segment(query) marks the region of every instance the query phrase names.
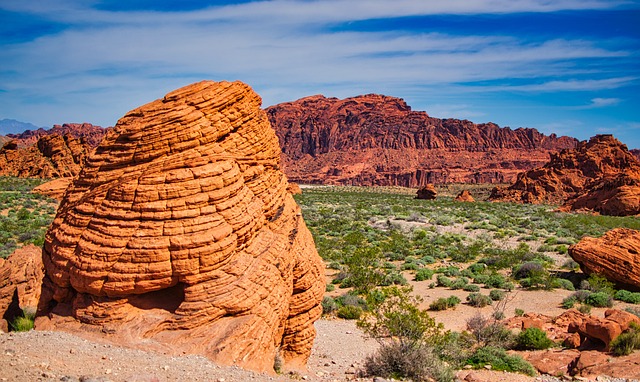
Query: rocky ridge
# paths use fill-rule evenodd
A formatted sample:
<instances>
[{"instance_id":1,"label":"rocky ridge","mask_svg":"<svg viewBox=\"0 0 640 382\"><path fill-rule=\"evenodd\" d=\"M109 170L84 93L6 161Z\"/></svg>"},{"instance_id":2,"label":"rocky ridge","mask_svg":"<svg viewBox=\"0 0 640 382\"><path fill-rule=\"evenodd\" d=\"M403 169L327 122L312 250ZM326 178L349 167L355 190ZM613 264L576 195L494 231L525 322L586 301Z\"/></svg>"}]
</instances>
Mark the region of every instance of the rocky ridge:
<instances>
[{"instance_id":1,"label":"rocky ridge","mask_svg":"<svg viewBox=\"0 0 640 382\"><path fill-rule=\"evenodd\" d=\"M298 207L287 189L288 181L279 168L279 148L277 138L260 106L261 98L244 83L200 81L127 113L104 139L66 193L45 240L43 257L46 273L36 326L40 329L59 329L92 335L103 333L110 341L175 353L203 354L220 364L229 364L272 373L276 356L282 357L287 368L303 367L309 356L315 333L313 323L323 311L320 305L324 290L323 265Z\"/></svg>"},{"instance_id":2,"label":"rocky ridge","mask_svg":"<svg viewBox=\"0 0 640 382\"><path fill-rule=\"evenodd\" d=\"M19 146L29 146L34 144L41 138L45 136L56 135L65 136L63 135L69 134L73 137L78 139L82 138L90 147L97 147L100 142L104 137L108 129L88 123L65 123L61 125L55 125L50 129L46 129L40 128L36 130L27 130L19 134L6 134L7 139L18 141Z\"/></svg>"},{"instance_id":3,"label":"rocky ridge","mask_svg":"<svg viewBox=\"0 0 640 382\"><path fill-rule=\"evenodd\" d=\"M551 156L551 160L541 167L521 173L514 184L506 188L497 187L492 191L490 199L496 201L508 201L530 203L564 204L564 210L588 210L609 215L633 215L640 214L640 162L628 150L626 146L610 135L596 135L588 141L583 141L574 149L567 149Z\"/></svg>"},{"instance_id":4,"label":"rocky ridge","mask_svg":"<svg viewBox=\"0 0 640 382\"><path fill-rule=\"evenodd\" d=\"M548 160L550 153L575 146L578 140L568 137L546 136L533 129L517 129L501 128L493 123L475 124L466 120L432 118L427 113L414 111L401 99L382 95L369 94L340 100L317 95L269 107L266 111L280 141L284 171L291 180L300 183L356 185L390 185L418 187L431 183L499 183L512 182L518 172L540 166Z\"/></svg>"}]
</instances>

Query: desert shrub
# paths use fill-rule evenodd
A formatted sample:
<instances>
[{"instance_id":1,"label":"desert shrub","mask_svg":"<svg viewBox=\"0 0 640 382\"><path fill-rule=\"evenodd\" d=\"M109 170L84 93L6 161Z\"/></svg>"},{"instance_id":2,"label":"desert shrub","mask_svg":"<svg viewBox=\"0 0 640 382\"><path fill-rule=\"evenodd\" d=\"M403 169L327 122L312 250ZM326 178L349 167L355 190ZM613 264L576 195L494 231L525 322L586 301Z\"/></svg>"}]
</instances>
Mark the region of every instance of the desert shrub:
<instances>
[{"instance_id":1,"label":"desert shrub","mask_svg":"<svg viewBox=\"0 0 640 382\"><path fill-rule=\"evenodd\" d=\"M419 281L430 280L433 276L434 273L433 270L426 268L420 268L416 273L415 277L415 281Z\"/></svg>"},{"instance_id":2,"label":"desert shrub","mask_svg":"<svg viewBox=\"0 0 640 382\"><path fill-rule=\"evenodd\" d=\"M585 303L592 306L597 307L613 307L613 299L611 295L605 292L596 292L591 294L586 298Z\"/></svg>"},{"instance_id":3,"label":"desert shrub","mask_svg":"<svg viewBox=\"0 0 640 382\"><path fill-rule=\"evenodd\" d=\"M579 269L579 264L572 259L570 259L566 261L565 262L562 266L562 268L573 270Z\"/></svg>"},{"instance_id":4,"label":"desert shrub","mask_svg":"<svg viewBox=\"0 0 640 382\"><path fill-rule=\"evenodd\" d=\"M471 265L466 269L468 270L474 274L480 275L486 268L487 267L486 264L478 263L476 263Z\"/></svg>"},{"instance_id":5,"label":"desert shrub","mask_svg":"<svg viewBox=\"0 0 640 382\"><path fill-rule=\"evenodd\" d=\"M443 274L445 276L451 277L456 276L460 276L460 269L457 267L453 266L449 266L447 267L443 267L437 268L435 272Z\"/></svg>"},{"instance_id":6,"label":"desert shrub","mask_svg":"<svg viewBox=\"0 0 640 382\"><path fill-rule=\"evenodd\" d=\"M626 311L639 317L640 317L640 309L638 308L632 307L628 307L624 310Z\"/></svg>"},{"instance_id":7,"label":"desert shrub","mask_svg":"<svg viewBox=\"0 0 640 382\"><path fill-rule=\"evenodd\" d=\"M453 280L441 274L439 274L436 279L436 284L439 286L447 287L451 287L453 283Z\"/></svg>"},{"instance_id":8,"label":"desert shrub","mask_svg":"<svg viewBox=\"0 0 640 382\"><path fill-rule=\"evenodd\" d=\"M591 308L593 308L589 305L584 304L578 307L578 311L584 314L590 314L591 312Z\"/></svg>"},{"instance_id":9,"label":"desert shrub","mask_svg":"<svg viewBox=\"0 0 640 382\"><path fill-rule=\"evenodd\" d=\"M515 372L522 373L527 375L534 376L536 372L533 366L519 356L515 355L514 356L508 355L504 349L490 346L486 346L477 349L472 356L468 359L467 364L475 368L481 368L487 365L491 365L492 370Z\"/></svg>"},{"instance_id":10,"label":"desert shrub","mask_svg":"<svg viewBox=\"0 0 640 382\"><path fill-rule=\"evenodd\" d=\"M506 326L492 318L484 316L478 313L466 320L466 327L469 332L479 347L489 346L504 347L510 347L514 338L513 334Z\"/></svg>"},{"instance_id":11,"label":"desert shrub","mask_svg":"<svg viewBox=\"0 0 640 382\"><path fill-rule=\"evenodd\" d=\"M492 301L490 297L482 294L474 292L469 294L466 299L468 303L472 306L480 308L492 304Z\"/></svg>"},{"instance_id":12,"label":"desert shrub","mask_svg":"<svg viewBox=\"0 0 640 382\"><path fill-rule=\"evenodd\" d=\"M572 297L578 302L584 303L588 297L592 294L591 291L582 289L580 289L571 295L571 297Z\"/></svg>"},{"instance_id":13,"label":"desert shrub","mask_svg":"<svg viewBox=\"0 0 640 382\"><path fill-rule=\"evenodd\" d=\"M432 347L428 346L405 346L401 342L396 341L384 344L372 355L367 357L364 362L364 367L365 373L369 376L379 376L385 378L401 379L406 378L415 381L421 381L434 380L440 382L446 382L453 381L453 371L438 356Z\"/></svg>"},{"instance_id":14,"label":"desert shrub","mask_svg":"<svg viewBox=\"0 0 640 382\"><path fill-rule=\"evenodd\" d=\"M436 311L440 311L445 310L449 308L455 307L456 305L460 303L461 300L456 296L451 295L453 296L451 296L447 298L439 298L431 303L429 307L430 310Z\"/></svg>"},{"instance_id":15,"label":"desert shrub","mask_svg":"<svg viewBox=\"0 0 640 382\"><path fill-rule=\"evenodd\" d=\"M545 271L544 267L540 263L536 262L526 262L514 268L513 273L513 277L518 280L531 277L535 275L540 273L544 273Z\"/></svg>"},{"instance_id":16,"label":"desert shrub","mask_svg":"<svg viewBox=\"0 0 640 382\"><path fill-rule=\"evenodd\" d=\"M606 277L599 275L594 273L590 275L586 282L585 288L582 287L582 283L580 289L587 289L593 292L600 292L608 294L613 296L615 291L613 283L606 279Z\"/></svg>"},{"instance_id":17,"label":"desert shrub","mask_svg":"<svg viewBox=\"0 0 640 382\"><path fill-rule=\"evenodd\" d=\"M321 304L323 309L323 314L329 314L337 310L338 309L338 305L334 299L330 297L325 296L323 299Z\"/></svg>"},{"instance_id":18,"label":"desert shrub","mask_svg":"<svg viewBox=\"0 0 640 382\"><path fill-rule=\"evenodd\" d=\"M563 309L572 309L577 301L576 297L572 295L573 296L569 296L563 299L561 305Z\"/></svg>"},{"instance_id":19,"label":"desert shrub","mask_svg":"<svg viewBox=\"0 0 640 382\"><path fill-rule=\"evenodd\" d=\"M464 277L460 277L453 282L451 286L451 289L457 290L458 289L463 289L467 284L468 286L468 279L467 279Z\"/></svg>"},{"instance_id":20,"label":"desert shrub","mask_svg":"<svg viewBox=\"0 0 640 382\"><path fill-rule=\"evenodd\" d=\"M327 292L331 292L335 290L335 285L333 284L327 284L325 288L326 293Z\"/></svg>"},{"instance_id":21,"label":"desert shrub","mask_svg":"<svg viewBox=\"0 0 640 382\"><path fill-rule=\"evenodd\" d=\"M617 356L622 356L631 354L635 349L640 349L640 326L634 323L632 323L629 329L615 338L610 344L610 347L613 354Z\"/></svg>"},{"instance_id":22,"label":"desert shrub","mask_svg":"<svg viewBox=\"0 0 640 382\"><path fill-rule=\"evenodd\" d=\"M348 269L348 277L342 281L341 286L346 282L348 286L353 287L355 291L362 294L366 294L369 290L384 283L385 279L385 275L377 265L381 259L381 255L380 250L376 247L357 247L346 260L346 264Z\"/></svg>"},{"instance_id":23,"label":"desert shrub","mask_svg":"<svg viewBox=\"0 0 640 382\"><path fill-rule=\"evenodd\" d=\"M482 284L486 283L489 278L489 275L482 274L478 274L480 275L476 275L473 279L473 282L476 284Z\"/></svg>"},{"instance_id":24,"label":"desert shrub","mask_svg":"<svg viewBox=\"0 0 640 382\"><path fill-rule=\"evenodd\" d=\"M551 288L559 288L571 291L575 291L575 288L572 282L569 280L561 278L552 278L550 284Z\"/></svg>"},{"instance_id":25,"label":"desert shrub","mask_svg":"<svg viewBox=\"0 0 640 382\"><path fill-rule=\"evenodd\" d=\"M514 312L515 316L520 317L524 316L524 310L519 308L515 308Z\"/></svg>"},{"instance_id":26,"label":"desert shrub","mask_svg":"<svg viewBox=\"0 0 640 382\"><path fill-rule=\"evenodd\" d=\"M532 327L524 330L520 332L516 339L516 345L519 349L528 350L541 350L546 349L554 345L554 342L548 338L546 332L538 328Z\"/></svg>"},{"instance_id":27,"label":"desert shrub","mask_svg":"<svg viewBox=\"0 0 640 382\"><path fill-rule=\"evenodd\" d=\"M615 293L614 298L617 300L633 304L640 304L640 292L632 292L625 290L619 290Z\"/></svg>"},{"instance_id":28,"label":"desert shrub","mask_svg":"<svg viewBox=\"0 0 640 382\"><path fill-rule=\"evenodd\" d=\"M472 284L467 284L462 288L464 291L473 292L478 292L480 291L480 287L478 285Z\"/></svg>"},{"instance_id":29,"label":"desert shrub","mask_svg":"<svg viewBox=\"0 0 640 382\"><path fill-rule=\"evenodd\" d=\"M425 264L432 264L436 261L434 257L429 255L424 255L420 260Z\"/></svg>"},{"instance_id":30,"label":"desert shrub","mask_svg":"<svg viewBox=\"0 0 640 382\"><path fill-rule=\"evenodd\" d=\"M339 308L338 309L336 315L340 318L351 320L360 319L361 316L363 312L363 310L361 307L352 305L346 305Z\"/></svg>"},{"instance_id":31,"label":"desert shrub","mask_svg":"<svg viewBox=\"0 0 640 382\"><path fill-rule=\"evenodd\" d=\"M488 288L502 288L505 286L506 280L502 275L496 273L489 276L487 280L484 283L485 287Z\"/></svg>"},{"instance_id":32,"label":"desert shrub","mask_svg":"<svg viewBox=\"0 0 640 382\"><path fill-rule=\"evenodd\" d=\"M34 326L35 313L24 310L21 316L16 316L10 324L13 331L22 332L33 330Z\"/></svg>"},{"instance_id":33,"label":"desert shrub","mask_svg":"<svg viewBox=\"0 0 640 382\"><path fill-rule=\"evenodd\" d=\"M505 297L506 293L504 291L497 289L495 289L490 291L489 296L493 301L499 301L503 299Z\"/></svg>"},{"instance_id":34,"label":"desert shrub","mask_svg":"<svg viewBox=\"0 0 640 382\"><path fill-rule=\"evenodd\" d=\"M405 262L401 267L402 270L410 270L417 271L419 268L420 270L420 264L419 264L414 261L409 261L411 262Z\"/></svg>"}]
</instances>

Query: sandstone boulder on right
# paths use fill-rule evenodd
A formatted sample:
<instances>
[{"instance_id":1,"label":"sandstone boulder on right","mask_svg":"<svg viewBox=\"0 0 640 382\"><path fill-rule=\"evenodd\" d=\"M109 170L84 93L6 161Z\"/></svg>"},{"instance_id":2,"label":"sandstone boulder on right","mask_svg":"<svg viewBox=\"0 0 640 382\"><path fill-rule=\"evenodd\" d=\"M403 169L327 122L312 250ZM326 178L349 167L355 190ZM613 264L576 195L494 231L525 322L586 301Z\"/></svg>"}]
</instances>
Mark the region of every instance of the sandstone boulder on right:
<instances>
[{"instance_id":1,"label":"sandstone boulder on right","mask_svg":"<svg viewBox=\"0 0 640 382\"><path fill-rule=\"evenodd\" d=\"M433 184L427 184L427 185L418 189L416 196L416 199L430 200L434 200L437 196L437 192Z\"/></svg>"},{"instance_id":2,"label":"sandstone boulder on right","mask_svg":"<svg viewBox=\"0 0 640 382\"><path fill-rule=\"evenodd\" d=\"M608 279L631 290L640 290L640 231L624 228L617 228L607 232L600 238L585 237L579 242L569 248L569 254L580 266L583 271L588 274L594 273L603 275Z\"/></svg>"}]
</instances>

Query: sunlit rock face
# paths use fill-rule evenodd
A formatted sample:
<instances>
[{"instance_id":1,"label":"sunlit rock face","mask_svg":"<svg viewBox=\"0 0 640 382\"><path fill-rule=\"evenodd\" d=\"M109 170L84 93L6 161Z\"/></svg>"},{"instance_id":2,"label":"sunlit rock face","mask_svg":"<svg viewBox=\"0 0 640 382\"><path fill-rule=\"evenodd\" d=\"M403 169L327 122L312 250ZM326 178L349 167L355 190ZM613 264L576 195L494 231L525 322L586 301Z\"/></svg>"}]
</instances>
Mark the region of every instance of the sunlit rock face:
<instances>
[{"instance_id":1,"label":"sunlit rock face","mask_svg":"<svg viewBox=\"0 0 640 382\"><path fill-rule=\"evenodd\" d=\"M126 114L106 136L67 191L46 238L43 255L46 272L41 311L51 310L50 320L40 320L41 327L78 328L90 331L98 325L115 341L141 345L144 340L174 352L201 353L220 363L233 364L261 371L271 371L278 352L288 367L299 368L306 364L315 334L313 323L320 315L324 286L323 265L297 205L287 190L288 182L279 166L280 147L261 105L261 99L247 84L204 81L181 88Z\"/></svg>"}]
</instances>

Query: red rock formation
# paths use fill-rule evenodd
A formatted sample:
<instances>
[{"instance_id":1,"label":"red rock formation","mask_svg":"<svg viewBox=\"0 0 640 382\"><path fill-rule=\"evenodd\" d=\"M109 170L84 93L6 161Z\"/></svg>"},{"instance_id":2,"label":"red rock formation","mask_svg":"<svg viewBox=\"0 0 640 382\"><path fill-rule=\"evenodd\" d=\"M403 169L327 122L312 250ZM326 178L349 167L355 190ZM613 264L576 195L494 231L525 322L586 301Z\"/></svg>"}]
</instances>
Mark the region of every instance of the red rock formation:
<instances>
[{"instance_id":1,"label":"red rock formation","mask_svg":"<svg viewBox=\"0 0 640 382\"><path fill-rule=\"evenodd\" d=\"M517 129L501 128L494 124L477 124L464 120L431 118L424 112L415 112L401 99L380 95L371 94L342 100L315 96L273 106L266 110L280 140L284 170L289 178L300 183L359 185L391 185L418 187L431 183L503 183L512 181L518 172L542 165L549 157L549 153L565 148L573 148L577 141L567 137L546 136L533 129Z\"/></svg>"},{"instance_id":2,"label":"red rock formation","mask_svg":"<svg viewBox=\"0 0 640 382\"><path fill-rule=\"evenodd\" d=\"M59 178L42 184L32 189L32 192L48 196L52 198L56 199L60 201L63 197L66 190L73 180L74 178L66 177L64 178Z\"/></svg>"},{"instance_id":3,"label":"red rock formation","mask_svg":"<svg viewBox=\"0 0 640 382\"><path fill-rule=\"evenodd\" d=\"M454 200L456 201L463 202L475 202L475 200L468 190L462 190L455 198Z\"/></svg>"},{"instance_id":4,"label":"red rock formation","mask_svg":"<svg viewBox=\"0 0 640 382\"><path fill-rule=\"evenodd\" d=\"M6 176L48 178L69 177L78 175L85 160L92 150L82 139L75 138L69 134L62 135L55 134L41 136L35 145L20 147L18 141L13 140L5 144L0 150L0 175Z\"/></svg>"},{"instance_id":5,"label":"red rock formation","mask_svg":"<svg viewBox=\"0 0 640 382\"><path fill-rule=\"evenodd\" d=\"M38 328L57 328L91 334L101 328L112 340L146 348L152 346L178 354L183 352L204 354L219 363L233 364L261 371L272 371L278 350L287 367L302 367L307 361L315 334L313 323L320 315L324 287L324 268L298 207L287 189L288 181L279 168L280 147L264 112L260 108L261 98L245 84L203 81L180 89L124 115L88 160L84 169L67 191L45 241L43 260L46 268L45 288L40 308L45 312L51 299L57 303L50 316L36 322Z\"/></svg>"},{"instance_id":6,"label":"red rock formation","mask_svg":"<svg viewBox=\"0 0 640 382\"><path fill-rule=\"evenodd\" d=\"M28 130L19 134L7 134L8 138L16 140L20 146L29 146L34 144L42 137L50 135L58 135L63 136L68 134L73 137L82 140L91 147L97 147L100 142L104 137L108 129L88 123L66 123L62 125L54 125L51 129L47 130L41 128L36 130Z\"/></svg>"},{"instance_id":7,"label":"red rock formation","mask_svg":"<svg viewBox=\"0 0 640 382\"><path fill-rule=\"evenodd\" d=\"M433 184L427 184L427 185L418 189L417 192L416 199L430 200L434 200L437 196L437 192Z\"/></svg>"},{"instance_id":8,"label":"red rock formation","mask_svg":"<svg viewBox=\"0 0 640 382\"><path fill-rule=\"evenodd\" d=\"M598 135L587 141L582 141L575 150L564 150L560 153L552 155L551 160L542 167L519 174L515 183L507 188L496 187L489 198L495 201L508 201L530 203L545 203L556 204L565 203L565 210L586 209L609 215L634 215L640 213L640 162L628 151L626 146L610 135Z\"/></svg>"},{"instance_id":9,"label":"red rock formation","mask_svg":"<svg viewBox=\"0 0 640 382\"><path fill-rule=\"evenodd\" d=\"M623 228L619 228L608 231L600 238L585 237L576 244L569 247L569 255L580 264L582 271L588 274L594 273L603 275L608 279L628 289L640 291L640 231Z\"/></svg>"},{"instance_id":10,"label":"red rock formation","mask_svg":"<svg viewBox=\"0 0 640 382\"><path fill-rule=\"evenodd\" d=\"M21 315L23 310L31 311L35 313L40 298L41 288L43 277L42 249L33 245L29 245L18 249L6 260L0 259L0 322L0 328L5 331L8 329L8 322L11 322L16 316Z\"/></svg>"}]
</instances>

